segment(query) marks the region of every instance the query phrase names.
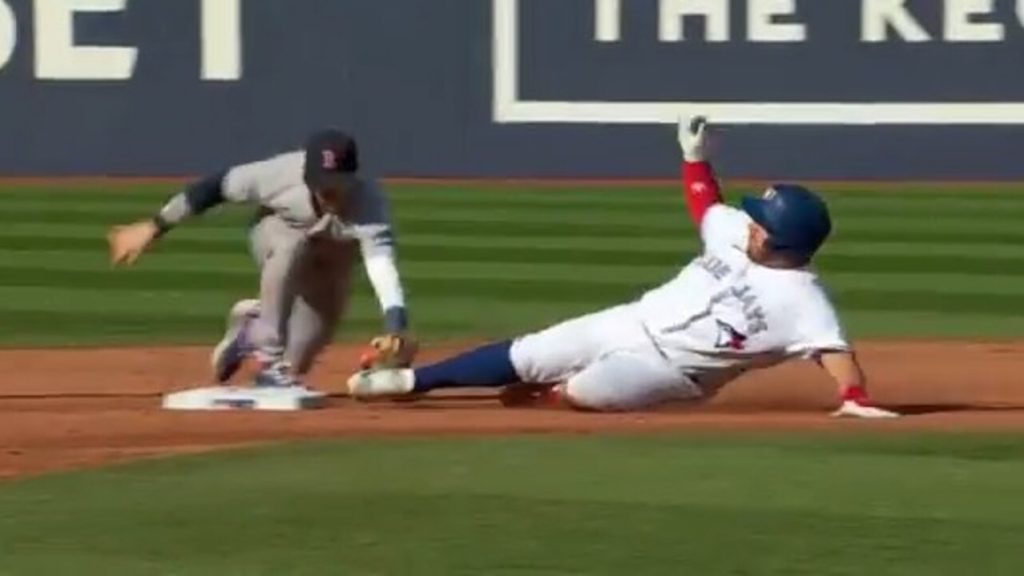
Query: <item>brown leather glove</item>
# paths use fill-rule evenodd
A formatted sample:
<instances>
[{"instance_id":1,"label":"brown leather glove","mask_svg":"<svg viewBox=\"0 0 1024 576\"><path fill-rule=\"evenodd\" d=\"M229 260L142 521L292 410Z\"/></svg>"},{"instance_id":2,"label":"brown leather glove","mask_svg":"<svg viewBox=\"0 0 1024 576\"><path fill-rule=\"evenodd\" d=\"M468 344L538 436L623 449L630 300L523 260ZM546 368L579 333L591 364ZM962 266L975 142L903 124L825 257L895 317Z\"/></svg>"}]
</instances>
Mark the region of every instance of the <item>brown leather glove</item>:
<instances>
[{"instance_id":1,"label":"brown leather glove","mask_svg":"<svg viewBox=\"0 0 1024 576\"><path fill-rule=\"evenodd\" d=\"M107 238L109 248L111 264L115 266L120 265L132 265L145 252L151 247L159 235L159 228L153 220L143 220L124 226L115 226L108 231Z\"/></svg>"}]
</instances>

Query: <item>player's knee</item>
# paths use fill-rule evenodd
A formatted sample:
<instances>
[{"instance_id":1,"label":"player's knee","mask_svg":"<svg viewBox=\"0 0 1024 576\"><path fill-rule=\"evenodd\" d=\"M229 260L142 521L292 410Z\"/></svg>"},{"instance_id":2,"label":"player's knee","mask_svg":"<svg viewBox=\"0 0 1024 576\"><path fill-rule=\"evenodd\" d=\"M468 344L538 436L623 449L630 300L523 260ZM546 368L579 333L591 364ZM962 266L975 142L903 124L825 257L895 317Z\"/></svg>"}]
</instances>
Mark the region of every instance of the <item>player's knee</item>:
<instances>
[{"instance_id":1,"label":"player's knee","mask_svg":"<svg viewBox=\"0 0 1024 576\"><path fill-rule=\"evenodd\" d=\"M618 397L613 391L585 382L581 382L575 379L571 379L562 387L562 398L565 404L574 409L583 411L598 412L613 412L626 411L628 407L623 406Z\"/></svg>"},{"instance_id":2,"label":"player's knee","mask_svg":"<svg viewBox=\"0 0 1024 576\"><path fill-rule=\"evenodd\" d=\"M512 341L509 351L509 359L516 373L523 382L536 383L544 383L562 380L565 376L568 369L564 355L552 350L550 343L546 343L534 334L518 337Z\"/></svg>"}]
</instances>

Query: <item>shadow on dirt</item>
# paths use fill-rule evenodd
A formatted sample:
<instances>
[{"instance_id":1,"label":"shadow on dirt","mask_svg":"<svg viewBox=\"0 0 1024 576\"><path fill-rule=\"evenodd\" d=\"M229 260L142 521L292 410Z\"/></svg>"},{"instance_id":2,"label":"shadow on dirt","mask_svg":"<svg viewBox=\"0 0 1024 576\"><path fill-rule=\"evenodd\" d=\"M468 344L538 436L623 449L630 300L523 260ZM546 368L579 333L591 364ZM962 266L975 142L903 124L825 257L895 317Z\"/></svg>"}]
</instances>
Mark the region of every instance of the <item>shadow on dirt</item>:
<instances>
[{"instance_id":1,"label":"shadow on dirt","mask_svg":"<svg viewBox=\"0 0 1024 576\"><path fill-rule=\"evenodd\" d=\"M1019 412L1024 413L1024 406L1018 405L990 405L968 404L908 404L898 405L886 405L886 407L905 415L922 415L965 412Z\"/></svg>"}]
</instances>

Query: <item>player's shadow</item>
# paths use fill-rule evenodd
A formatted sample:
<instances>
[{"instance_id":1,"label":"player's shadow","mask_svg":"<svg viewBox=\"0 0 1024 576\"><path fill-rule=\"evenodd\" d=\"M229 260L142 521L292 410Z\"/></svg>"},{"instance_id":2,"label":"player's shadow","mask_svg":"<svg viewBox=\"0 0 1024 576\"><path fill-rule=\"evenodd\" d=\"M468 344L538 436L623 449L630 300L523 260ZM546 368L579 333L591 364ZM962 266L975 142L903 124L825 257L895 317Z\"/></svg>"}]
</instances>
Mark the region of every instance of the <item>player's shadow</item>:
<instances>
[{"instance_id":1,"label":"player's shadow","mask_svg":"<svg viewBox=\"0 0 1024 576\"><path fill-rule=\"evenodd\" d=\"M950 413L973 412L1020 412L1024 413L1024 406L1020 405L986 405L959 403L953 403L951 404L888 404L884 406L904 415L924 415Z\"/></svg>"}]
</instances>

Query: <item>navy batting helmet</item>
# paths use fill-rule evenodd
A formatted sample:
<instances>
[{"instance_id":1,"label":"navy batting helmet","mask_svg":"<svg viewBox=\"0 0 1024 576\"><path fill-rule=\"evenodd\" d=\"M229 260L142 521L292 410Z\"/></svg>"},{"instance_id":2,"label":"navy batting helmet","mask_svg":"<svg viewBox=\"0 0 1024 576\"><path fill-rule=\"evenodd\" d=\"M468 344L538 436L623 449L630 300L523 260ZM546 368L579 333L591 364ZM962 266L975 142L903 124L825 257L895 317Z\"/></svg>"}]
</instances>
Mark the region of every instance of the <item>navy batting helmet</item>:
<instances>
[{"instance_id":1,"label":"navy batting helmet","mask_svg":"<svg viewBox=\"0 0 1024 576\"><path fill-rule=\"evenodd\" d=\"M771 248L793 253L809 259L819 248L831 232L831 221L826 204L820 197L802 186L790 184L776 184L766 190L762 198L746 197L742 198L742 207L751 218L769 233Z\"/></svg>"}]
</instances>

